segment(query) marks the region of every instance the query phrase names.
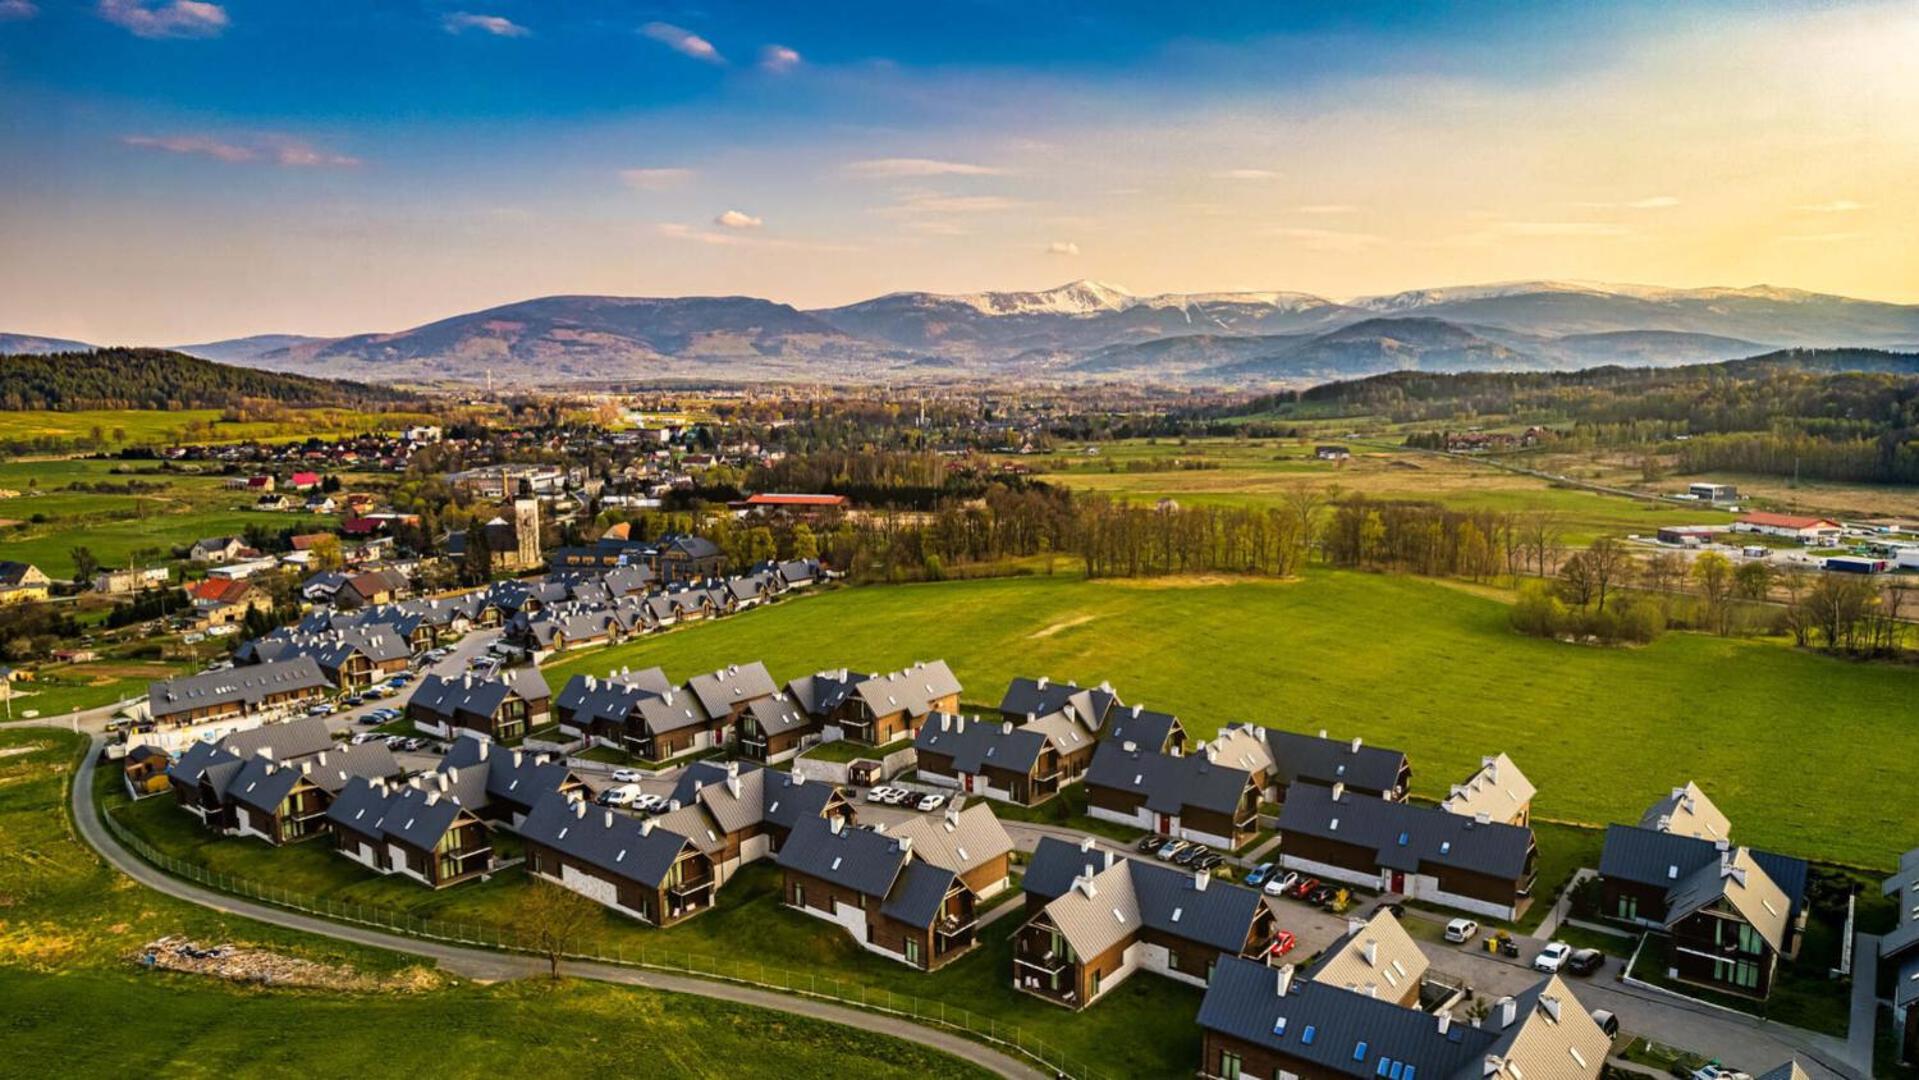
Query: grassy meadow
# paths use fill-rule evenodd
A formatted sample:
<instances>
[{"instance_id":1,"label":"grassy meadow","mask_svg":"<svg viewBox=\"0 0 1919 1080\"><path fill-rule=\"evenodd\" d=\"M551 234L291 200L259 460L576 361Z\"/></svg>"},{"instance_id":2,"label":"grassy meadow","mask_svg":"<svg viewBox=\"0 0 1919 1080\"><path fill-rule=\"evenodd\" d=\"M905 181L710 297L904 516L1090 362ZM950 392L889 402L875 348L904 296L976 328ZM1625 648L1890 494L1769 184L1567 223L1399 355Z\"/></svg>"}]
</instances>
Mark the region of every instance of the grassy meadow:
<instances>
[{"instance_id":1,"label":"grassy meadow","mask_svg":"<svg viewBox=\"0 0 1919 1080\"><path fill-rule=\"evenodd\" d=\"M107 868L72 832L63 794L83 740L61 731L0 730L0 1014L5 1015L9 1058L46 1077L127 1075L275 1077L309 1072L321 1075L437 1075L484 1072L494 1063L537 1056L543 1067L581 1074L626 1072L638 1060L659 1078L761 1076L824 1080L843 1075L848 1054L861 1060L860 1074L891 1080L932 1075L974 1078L988 1075L950 1057L880 1035L747 1007L626 987L545 979L481 986L421 968L411 957L352 946L213 912L151 892ZM143 944L165 935L264 948L356 972L379 988L360 991L257 987L192 975L145 971L133 961Z\"/></svg>"},{"instance_id":2,"label":"grassy meadow","mask_svg":"<svg viewBox=\"0 0 1919 1080\"><path fill-rule=\"evenodd\" d=\"M41 437L90 440L96 427L110 444L122 445L112 437L116 429L124 434L123 445L142 446L184 441L190 429L206 432L198 440L215 443L248 441L290 441L398 429L409 424L438 422L424 413L370 412L331 407L288 410L284 420L226 421L220 409L143 410L24 410L0 412L0 442Z\"/></svg>"},{"instance_id":3,"label":"grassy meadow","mask_svg":"<svg viewBox=\"0 0 1919 1080\"><path fill-rule=\"evenodd\" d=\"M965 686L970 707L990 708L1015 674L1114 684L1125 700L1174 711L1197 737L1242 719L1400 748L1412 755L1415 793L1440 798L1487 753L1508 751L1541 789L1535 807L1542 817L1592 824L1634 819L1668 787L1697 779L1732 818L1739 841L1840 862L1887 868L1919 839L1906 788L1919 747L1912 702L1919 699L1919 670L1859 663L1793 650L1780 642L1670 633L1643 649L1587 647L1525 637L1508 629L1506 605L1489 592L1415 578L1317 570L1294 582L1222 579L1088 582L1065 576L840 590L616 646L554 657L545 674L556 689L572 674L661 664L675 678L758 658L781 680L826 668L891 670L921 659L947 659Z\"/></svg>"}]
</instances>

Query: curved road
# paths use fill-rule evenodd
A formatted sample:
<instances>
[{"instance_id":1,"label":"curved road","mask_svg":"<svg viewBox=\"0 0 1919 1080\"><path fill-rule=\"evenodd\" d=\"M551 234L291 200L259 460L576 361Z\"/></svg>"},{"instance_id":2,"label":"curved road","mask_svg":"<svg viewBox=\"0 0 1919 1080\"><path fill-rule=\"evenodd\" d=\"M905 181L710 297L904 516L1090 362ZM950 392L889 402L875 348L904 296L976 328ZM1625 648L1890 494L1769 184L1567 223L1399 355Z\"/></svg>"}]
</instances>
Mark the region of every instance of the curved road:
<instances>
[{"instance_id":1,"label":"curved road","mask_svg":"<svg viewBox=\"0 0 1919 1080\"><path fill-rule=\"evenodd\" d=\"M496 980L544 974L545 962L535 958L409 938L278 909L203 889L165 874L121 847L101 823L92 801L93 777L102 740L97 735L72 783L70 804L78 832L109 864L148 888L207 908L313 934L422 957L466 978ZM961 1036L894 1017L738 985L587 962L565 962L561 973L575 977L714 999L822 1020L914 1042L960 1058L1010 1080L1042 1080L1045 1074L1012 1057Z\"/></svg>"}]
</instances>

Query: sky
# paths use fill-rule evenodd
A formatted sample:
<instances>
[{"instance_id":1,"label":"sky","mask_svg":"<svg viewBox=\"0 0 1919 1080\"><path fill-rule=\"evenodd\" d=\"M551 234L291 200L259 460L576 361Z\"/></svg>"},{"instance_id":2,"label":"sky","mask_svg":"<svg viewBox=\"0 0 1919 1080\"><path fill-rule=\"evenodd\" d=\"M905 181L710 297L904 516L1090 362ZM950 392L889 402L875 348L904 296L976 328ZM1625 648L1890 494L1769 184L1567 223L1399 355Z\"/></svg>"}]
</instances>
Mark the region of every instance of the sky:
<instances>
[{"instance_id":1,"label":"sky","mask_svg":"<svg viewBox=\"0 0 1919 1080\"><path fill-rule=\"evenodd\" d=\"M1088 277L1141 293L1284 289L1339 299L1416 288L1524 279L1597 280L1680 286L1768 284L1919 303L1919 4L1713 0L1383 4L993 0L935 3L535 0L0 0L0 330L110 343L182 344L264 332L335 334L394 329L543 294L756 295L811 308L898 290L1032 289Z\"/></svg>"}]
</instances>

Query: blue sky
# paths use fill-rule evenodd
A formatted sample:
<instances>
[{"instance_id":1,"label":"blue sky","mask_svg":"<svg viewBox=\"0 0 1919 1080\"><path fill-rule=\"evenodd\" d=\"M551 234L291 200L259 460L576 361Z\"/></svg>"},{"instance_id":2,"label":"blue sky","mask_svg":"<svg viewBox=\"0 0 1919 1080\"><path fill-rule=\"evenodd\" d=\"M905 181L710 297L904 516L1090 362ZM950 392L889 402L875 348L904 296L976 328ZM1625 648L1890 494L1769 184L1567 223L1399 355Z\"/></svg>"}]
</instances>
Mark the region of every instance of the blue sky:
<instances>
[{"instance_id":1,"label":"blue sky","mask_svg":"<svg viewBox=\"0 0 1919 1080\"><path fill-rule=\"evenodd\" d=\"M263 331L341 332L401 327L466 308L548 292L747 293L821 305L897 288L1022 288L1093 276L1138 290L1291 289L1339 295L1513 277L1590 277L1678 284L1788 284L1914 301L1913 210L1895 195L1914 169L1915 93L1906 67L1919 33L1913 4L1711 4L804 4L362 0L0 0L0 249L51 254L0 267L0 329L110 340L176 341Z\"/></svg>"}]
</instances>

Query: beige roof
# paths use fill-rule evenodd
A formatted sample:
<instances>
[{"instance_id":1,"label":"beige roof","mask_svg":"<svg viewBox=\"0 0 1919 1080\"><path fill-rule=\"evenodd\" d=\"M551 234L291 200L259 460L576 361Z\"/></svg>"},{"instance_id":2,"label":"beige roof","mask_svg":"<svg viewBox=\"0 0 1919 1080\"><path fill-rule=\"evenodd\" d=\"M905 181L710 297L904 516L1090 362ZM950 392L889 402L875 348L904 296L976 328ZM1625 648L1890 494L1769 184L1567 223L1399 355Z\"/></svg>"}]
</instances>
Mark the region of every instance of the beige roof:
<instances>
[{"instance_id":1,"label":"beige roof","mask_svg":"<svg viewBox=\"0 0 1919 1080\"><path fill-rule=\"evenodd\" d=\"M701 805L689 805L653 818L656 826L687 837L705 853L710 855L725 848L725 838L708 812Z\"/></svg>"},{"instance_id":2,"label":"beige roof","mask_svg":"<svg viewBox=\"0 0 1919 1080\"><path fill-rule=\"evenodd\" d=\"M1247 724L1222 728L1212 741L1202 744L1214 762L1252 773L1271 774L1275 767L1274 757L1266 741L1260 737L1253 725Z\"/></svg>"},{"instance_id":3,"label":"beige roof","mask_svg":"<svg viewBox=\"0 0 1919 1080\"><path fill-rule=\"evenodd\" d=\"M1087 749L1094 743L1095 737L1091 730L1077 719L1063 712L1059 712L1040 717L1023 725L1028 730L1035 731L1045 736L1059 753L1066 754Z\"/></svg>"},{"instance_id":4,"label":"beige roof","mask_svg":"<svg viewBox=\"0 0 1919 1080\"><path fill-rule=\"evenodd\" d=\"M1555 975L1520 997L1512 1024L1504 1025L1504 1002L1496 1003L1481 1026L1501 1032L1500 1038L1487 1053L1483 1075L1489 1080L1540 1080L1593 1080L1600 1076L1612 1043L1562 979Z\"/></svg>"},{"instance_id":5,"label":"beige roof","mask_svg":"<svg viewBox=\"0 0 1919 1080\"><path fill-rule=\"evenodd\" d=\"M1780 888L1752 857L1749 849L1741 847L1726 852L1718 863L1709 863L1675 886L1668 899L1668 927L1723 898L1778 952L1783 952L1792 903Z\"/></svg>"},{"instance_id":6,"label":"beige roof","mask_svg":"<svg viewBox=\"0 0 1919 1080\"><path fill-rule=\"evenodd\" d=\"M1113 866L1090 878L1080 877L1071 889L1047 904L1043 912L1082 960L1093 958L1133 935L1141 926L1141 917L1127 860L1114 861Z\"/></svg>"},{"instance_id":7,"label":"beige roof","mask_svg":"<svg viewBox=\"0 0 1919 1080\"><path fill-rule=\"evenodd\" d=\"M1389 910L1382 908L1365 924L1353 919L1347 936L1313 966L1309 976L1313 981L1336 986L1388 1000L1400 1000L1410 987L1416 987L1428 969L1426 956Z\"/></svg>"},{"instance_id":8,"label":"beige roof","mask_svg":"<svg viewBox=\"0 0 1919 1080\"><path fill-rule=\"evenodd\" d=\"M763 820L764 770L755 770L728 777L720 782L702 785L697 792L698 803L706 808L723 833L730 833L747 829Z\"/></svg>"},{"instance_id":9,"label":"beige roof","mask_svg":"<svg viewBox=\"0 0 1919 1080\"><path fill-rule=\"evenodd\" d=\"M1536 795L1536 788L1505 753L1483 758L1481 767L1463 783L1452 786L1450 794L1440 805L1450 812L1466 816L1488 815L1492 821L1508 821Z\"/></svg>"},{"instance_id":10,"label":"beige roof","mask_svg":"<svg viewBox=\"0 0 1919 1080\"><path fill-rule=\"evenodd\" d=\"M889 836L912 838L914 851L931 864L956 874L962 874L1011 851L1013 842L987 804L981 801L958 811L950 810L941 815L916 817L889 829Z\"/></svg>"},{"instance_id":11,"label":"beige roof","mask_svg":"<svg viewBox=\"0 0 1919 1080\"><path fill-rule=\"evenodd\" d=\"M1684 787L1673 789L1669 795L1648 809L1642 817L1641 826L1677 835L1693 836L1714 841L1730 839L1731 821L1718 809L1697 785L1689 781Z\"/></svg>"}]
</instances>

